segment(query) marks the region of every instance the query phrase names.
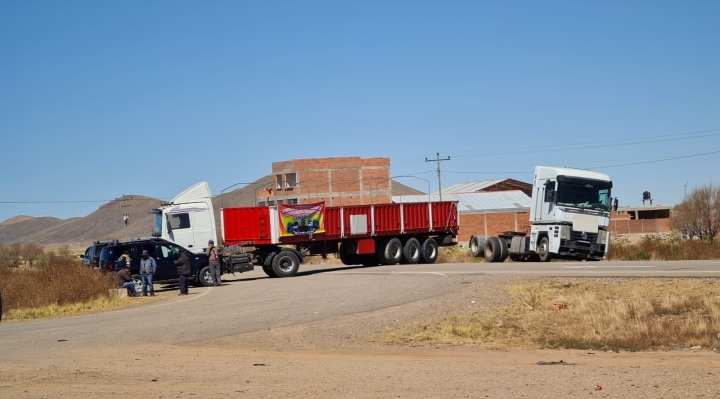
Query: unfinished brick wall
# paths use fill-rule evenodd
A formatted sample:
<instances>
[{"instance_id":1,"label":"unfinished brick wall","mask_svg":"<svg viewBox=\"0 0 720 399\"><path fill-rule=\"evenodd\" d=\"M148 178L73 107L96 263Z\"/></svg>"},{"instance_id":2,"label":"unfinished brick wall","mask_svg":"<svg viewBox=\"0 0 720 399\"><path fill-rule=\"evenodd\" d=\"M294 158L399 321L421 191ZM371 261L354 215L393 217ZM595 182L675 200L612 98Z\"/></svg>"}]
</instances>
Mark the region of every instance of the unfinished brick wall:
<instances>
[{"instance_id":1,"label":"unfinished brick wall","mask_svg":"<svg viewBox=\"0 0 720 399\"><path fill-rule=\"evenodd\" d=\"M335 157L331 158L299 159L288 161L276 162L272 164L273 175L296 174L296 187L276 190L269 199L267 192L259 192L257 196L267 200L279 200L296 199L301 203L324 201L330 206L349 205L391 202L390 177L390 158Z\"/></svg>"},{"instance_id":2,"label":"unfinished brick wall","mask_svg":"<svg viewBox=\"0 0 720 399\"><path fill-rule=\"evenodd\" d=\"M465 242L469 241L472 235L481 235L496 236L504 232L511 231L530 232L529 216L529 212L496 212L492 213L460 213L460 230L458 238L458 242Z\"/></svg>"},{"instance_id":3,"label":"unfinished brick wall","mask_svg":"<svg viewBox=\"0 0 720 399\"><path fill-rule=\"evenodd\" d=\"M608 230L613 234L632 234L655 233L667 233L672 231L669 224L669 219L641 219L635 220L625 219L615 220L611 219Z\"/></svg>"}]
</instances>

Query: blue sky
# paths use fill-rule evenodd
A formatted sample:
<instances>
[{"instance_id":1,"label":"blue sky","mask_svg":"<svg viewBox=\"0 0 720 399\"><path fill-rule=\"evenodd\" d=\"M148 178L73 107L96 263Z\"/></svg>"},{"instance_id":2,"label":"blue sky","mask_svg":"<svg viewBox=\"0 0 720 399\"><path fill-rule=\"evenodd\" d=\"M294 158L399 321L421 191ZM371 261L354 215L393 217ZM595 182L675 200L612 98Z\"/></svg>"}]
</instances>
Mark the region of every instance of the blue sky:
<instances>
[{"instance_id":1,"label":"blue sky","mask_svg":"<svg viewBox=\"0 0 720 399\"><path fill-rule=\"evenodd\" d=\"M656 203L671 205L682 200L684 188L720 181L720 3L708 1L502 2L462 1L249 2L233 1L0 1L0 201L102 201L130 193L169 199L197 181L208 181L214 194L238 182L251 181L270 172L271 162L299 158L347 156L391 157L393 175L416 174L438 186L433 164L424 162L426 157L452 157L442 164L443 187L456 183L509 177L530 182L534 165L588 167L611 175L621 205L641 205L641 192L651 190ZM0 204L0 221L18 215L69 217L86 215L99 207L99 202L37 204ZM426 191L427 182L401 177L400 181Z\"/></svg>"}]
</instances>

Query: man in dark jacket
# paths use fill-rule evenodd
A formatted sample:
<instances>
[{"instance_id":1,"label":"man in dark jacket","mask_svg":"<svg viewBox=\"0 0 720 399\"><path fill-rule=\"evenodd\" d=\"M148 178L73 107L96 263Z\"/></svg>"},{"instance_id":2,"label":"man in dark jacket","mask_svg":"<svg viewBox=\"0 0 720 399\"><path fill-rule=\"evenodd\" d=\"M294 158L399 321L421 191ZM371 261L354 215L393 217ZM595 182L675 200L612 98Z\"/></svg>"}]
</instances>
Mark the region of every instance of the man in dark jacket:
<instances>
[{"instance_id":1,"label":"man in dark jacket","mask_svg":"<svg viewBox=\"0 0 720 399\"><path fill-rule=\"evenodd\" d=\"M136 291L135 284L130 274L130 267L126 265L123 269L116 273L115 278L119 288L126 288L130 297L137 297L138 295Z\"/></svg>"},{"instance_id":2,"label":"man in dark jacket","mask_svg":"<svg viewBox=\"0 0 720 399\"><path fill-rule=\"evenodd\" d=\"M191 273L191 255L188 250L183 250L180 255L179 259L174 262L176 266L179 277L179 285L180 291L179 295L188 295L188 277Z\"/></svg>"}]
</instances>

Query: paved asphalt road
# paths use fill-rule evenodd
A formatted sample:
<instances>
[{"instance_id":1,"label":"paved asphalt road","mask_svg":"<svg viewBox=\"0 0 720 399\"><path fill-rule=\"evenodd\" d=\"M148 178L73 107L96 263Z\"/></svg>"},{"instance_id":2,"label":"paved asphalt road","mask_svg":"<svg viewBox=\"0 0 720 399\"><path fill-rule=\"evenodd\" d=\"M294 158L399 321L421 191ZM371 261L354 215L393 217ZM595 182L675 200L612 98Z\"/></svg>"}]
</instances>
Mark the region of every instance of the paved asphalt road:
<instances>
[{"instance_id":1,"label":"paved asphalt road","mask_svg":"<svg viewBox=\"0 0 720 399\"><path fill-rule=\"evenodd\" d=\"M402 265L374 267L332 267L304 266L295 278L269 279L260 269L243 275L225 276L227 285L217 288L191 288L191 296L174 297L176 287L167 287L172 298L156 304L94 314L18 323L0 323L0 361L22 362L37 357L70 355L74 347L101 348L111 342L123 340L131 351L133 343L158 344L176 344L321 320L327 318L375 310L447 293L467 281L483 275L584 276L657 277L720 277L720 261L670 261L662 262L587 262L471 264Z\"/></svg>"}]
</instances>

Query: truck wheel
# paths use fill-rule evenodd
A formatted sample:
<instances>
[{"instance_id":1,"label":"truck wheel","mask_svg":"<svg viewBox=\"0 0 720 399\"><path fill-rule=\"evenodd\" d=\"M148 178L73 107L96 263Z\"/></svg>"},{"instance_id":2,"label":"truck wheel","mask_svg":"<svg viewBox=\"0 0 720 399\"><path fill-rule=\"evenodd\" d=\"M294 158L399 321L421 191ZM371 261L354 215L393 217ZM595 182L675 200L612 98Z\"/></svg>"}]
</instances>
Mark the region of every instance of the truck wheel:
<instances>
[{"instance_id":1,"label":"truck wheel","mask_svg":"<svg viewBox=\"0 0 720 399\"><path fill-rule=\"evenodd\" d=\"M499 262L503 262L507 259L509 251L508 250L507 241L503 238L498 236L498 240L500 244L500 257Z\"/></svg>"},{"instance_id":2,"label":"truck wheel","mask_svg":"<svg viewBox=\"0 0 720 399\"><path fill-rule=\"evenodd\" d=\"M388 265L394 265L400 262L402 258L403 247L401 241L397 238L392 238L387 240L381 251L379 256L378 256L380 263Z\"/></svg>"},{"instance_id":3,"label":"truck wheel","mask_svg":"<svg viewBox=\"0 0 720 399\"><path fill-rule=\"evenodd\" d=\"M201 268L198 281L200 285L205 287L209 286L213 286L215 283L213 276L212 271L209 265L202 268Z\"/></svg>"},{"instance_id":4,"label":"truck wheel","mask_svg":"<svg viewBox=\"0 0 720 399\"><path fill-rule=\"evenodd\" d=\"M502 254L501 243L499 237L490 237L486 240L486 244L484 250L484 256L487 262L499 262Z\"/></svg>"},{"instance_id":5,"label":"truck wheel","mask_svg":"<svg viewBox=\"0 0 720 399\"><path fill-rule=\"evenodd\" d=\"M547 262L551 260L551 254L549 248L549 241L548 237L544 236L540 239L537 250L538 257L541 262Z\"/></svg>"},{"instance_id":6,"label":"truck wheel","mask_svg":"<svg viewBox=\"0 0 720 399\"><path fill-rule=\"evenodd\" d=\"M338 251L341 262L345 265L355 265L360 263L357 255L353 254L346 253L345 251L346 243L340 243Z\"/></svg>"},{"instance_id":7,"label":"truck wheel","mask_svg":"<svg viewBox=\"0 0 720 399\"><path fill-rule=\"evenodd\" d=\"M479 257L483 256L484 246L485 248L486 237L484 236L474 235L470 241L470 247L471 253L473 257Z\"/></svg>"},{"instance_id":8,"label":"truck wheel","mask_svg":"<svg viewBox=\"0 0 720 399\"><path fill-rule=\"evenodd\" d=\"M275 274L279 277L290 277L294 276L297 272L299 268L299 260L296 254L290 251L282 251L274 257L272 261L272 269Z\"/></svg>"},{"instance_id":9,"label":"truck wheel","mask_svg":"<svg viewBox=\"0 0 720 399\"><path fill-rule=\"evenodd\" d=\"M278 277L274 272L271 265L264 265L263 263L262 268L266 275L267 275L271 278L276 278Z\"/></svg>"},{"instance_id":10,"label":"truck wheel","mask_svg":"<svg viewBox=\"0 0 720 399\"><path fill-rule=\"evenodd\" d=\"M360 260L360 263L364 266L368 267L369 266L377 266L380 264L379 263L376 256L372 254L368 255L361 255L359 256Z\"/></svg>"},{"instance_id":11,"label":"truck wheel","mask_svg":"<svg viewBox=\"0 0 720 399\"><path fill-rule=\"evenodd\" d=\"M438 245L436 241L432 238L428 238L422 243L421 250L421 259L422 263L431 264L435 263L437 259L438 255Z\"/></svg>"},{"instance_id":12,"label":"truck wheel","mask_svg":"<svg viewBox=\"0 0 720 399\"><path fill-rule=\"evenodd\" d=\"M409 264L415 264L419 263L421 256L421 246L419 242L416 238L410 238L405 244L403 248L403 259Z\"/></svg>"}]
</instances>

